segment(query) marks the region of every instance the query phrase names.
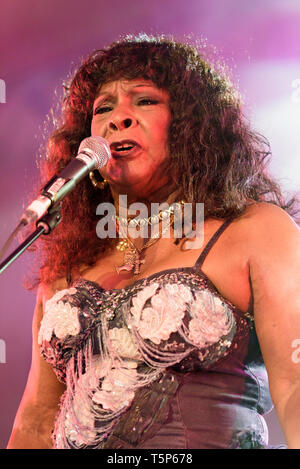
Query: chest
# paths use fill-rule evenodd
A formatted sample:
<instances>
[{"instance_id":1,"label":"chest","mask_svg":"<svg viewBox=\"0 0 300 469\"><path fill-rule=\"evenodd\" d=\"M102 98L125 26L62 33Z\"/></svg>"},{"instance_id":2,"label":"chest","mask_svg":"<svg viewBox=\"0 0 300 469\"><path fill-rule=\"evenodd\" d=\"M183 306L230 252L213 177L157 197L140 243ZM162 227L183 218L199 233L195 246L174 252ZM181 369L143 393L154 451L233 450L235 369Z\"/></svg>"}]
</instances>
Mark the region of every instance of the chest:
<instances>
[{"instance_id":1,"label":"chest","mask_svg":"<svg viewBox=\"0 0 300 469\"><path fill-rule=\"evenodd\" d=\"M207 228L204 232L204 239L202 245L194 249L187 249L187 243L174 244L175 239L161 239L151 246L140 253L138 267L139 273L134 273L134 268L130 270L118 270L128 262L128 254L126 258L126 251L122 252L115 249L100 258L96 265L81 272L80 276L97 283L106 290L121 289L133 284L138 280L149 277L156 273L184 267L191 267L196 264L207 243L216 229L216 225ZM251 293L249 282L249 274L247 254L247 248L234 231L228 229L207 254L202 265L202 270L224 298L228 300L242 311L246 312L249 306Z\"/></svg>"}]
</instances>

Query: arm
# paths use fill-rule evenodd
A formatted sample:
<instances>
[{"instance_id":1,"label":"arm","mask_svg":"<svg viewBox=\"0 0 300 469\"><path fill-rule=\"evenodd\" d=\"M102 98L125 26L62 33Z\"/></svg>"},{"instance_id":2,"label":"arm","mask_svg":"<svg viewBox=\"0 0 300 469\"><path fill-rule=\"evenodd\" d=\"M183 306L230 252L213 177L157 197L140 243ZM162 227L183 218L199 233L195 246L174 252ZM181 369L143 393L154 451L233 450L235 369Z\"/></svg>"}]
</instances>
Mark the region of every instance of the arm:
<instances>
[{"instance_id":1,"label":"arm","mask_svg":"<svg viewBox=\"0 0 300 469\"><path fill-rule=\"evenodd\" d=\"M269 378L270 393L289 449L300 449L300 351L297 356L294 342L299 338L298 349L300 349L300 232L298 227L284 211L275 206L263 204L253 209L254 213L251 224L249 224L250 248L249 266L254 300L254 316L257 333Z\"/></svg>"},{"instance_id":2,"label":"arm","mask_svg":"<svg viewBox=\"0 0 300 469\"><path fill-rule=\"evenodd\" d=\"M53 295L53 291L40 286L38 292L36 306L33 319L33 340L32 361L27 383L14 423L12 432L7 449L43 449L52 448L51 433L53 429L55 416L58 410L60 398L66 387L59 382L50 365L41 357L38 342L38 333L43 313L43 305L46 299Z\"/></svg>"}]
</instances>

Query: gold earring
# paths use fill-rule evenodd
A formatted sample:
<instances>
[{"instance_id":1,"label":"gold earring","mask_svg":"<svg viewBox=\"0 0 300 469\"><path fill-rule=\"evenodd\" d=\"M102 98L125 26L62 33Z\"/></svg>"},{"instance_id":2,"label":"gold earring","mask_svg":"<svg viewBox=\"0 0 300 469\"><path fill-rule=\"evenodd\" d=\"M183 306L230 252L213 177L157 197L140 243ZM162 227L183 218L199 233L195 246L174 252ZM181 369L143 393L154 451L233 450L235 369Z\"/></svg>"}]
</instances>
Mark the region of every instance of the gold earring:
<instances>
[{"instance_id":1,"label":"gold earring","mask_svg":"<svg viewBox=\"0 0 300 469\"><path fill-rule=\"evenodd\" d=\"M107 180L103 179L102 181L97 179L95 176L94 171L91 171L89 174L90 179L94 187L99 189L102 190L106 187L108 183Z\"/></svg>"}]
</instances>

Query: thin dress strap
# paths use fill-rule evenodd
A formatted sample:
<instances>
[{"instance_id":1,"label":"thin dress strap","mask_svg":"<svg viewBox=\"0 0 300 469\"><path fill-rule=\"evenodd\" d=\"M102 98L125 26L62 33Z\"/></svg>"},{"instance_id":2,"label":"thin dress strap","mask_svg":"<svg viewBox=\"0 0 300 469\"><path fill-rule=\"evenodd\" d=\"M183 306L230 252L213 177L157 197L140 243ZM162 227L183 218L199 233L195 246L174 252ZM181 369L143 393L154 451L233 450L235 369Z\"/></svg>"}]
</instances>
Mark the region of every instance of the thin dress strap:
<instances>
[{"instance_id":1,"label":"thin dress strap","mask_svg":"<svg viewBox=\"0 0 300 469\"><path fill-rule=\"evenodd\" d=\"M204 261L210 250L220 236L223 232L229 225L233 220L235 218L233 217L234 216L230 217L221 225L208 242L198 258L194 266L200 269Z\"/></svg>"}]
</instances>

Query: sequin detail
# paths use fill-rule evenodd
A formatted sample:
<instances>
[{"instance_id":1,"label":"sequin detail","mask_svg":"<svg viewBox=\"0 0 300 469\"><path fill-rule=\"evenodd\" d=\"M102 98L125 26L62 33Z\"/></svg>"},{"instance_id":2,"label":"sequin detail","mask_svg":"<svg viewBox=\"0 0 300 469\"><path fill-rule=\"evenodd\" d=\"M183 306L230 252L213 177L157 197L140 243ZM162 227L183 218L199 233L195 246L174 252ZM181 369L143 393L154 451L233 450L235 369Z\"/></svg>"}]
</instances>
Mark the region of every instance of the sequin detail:
<instances>
[{"instance_id":1,"label":"sequin detail","mask_svg":"<svg viewBox=\"0 0 300 469\"><path fill-rule=\"evenodd\" d=\"M41 325L39 340L43 356L52 365L60 380L66 383L67 389L62 398L59 412L57 416L53 436L55 448L101 448L126 411L134 402L138 391L158 383L169 367L178 366L188 370L191 365L204 368L224 358L248 329L247 321L235 311L231 305L210 289L207 280L191 271L177 271L144 279L125 289L105 291L95 283L81 279L73 284L72 288L59 293L51 299ZM71 328L71 317L75 322Z\"/></svg>"},{"instance_id":2,"label":"sequin detail","mask_svg":"<svg viewBox=\"0 0 300 469\"><path fill-rule=\"evenodd\" d=\"M242 431L235 432L230 445L230 449L265 449L267 444L262 435L258 432L256 428L248 428Z\"/></svg>"}]
</instances>

